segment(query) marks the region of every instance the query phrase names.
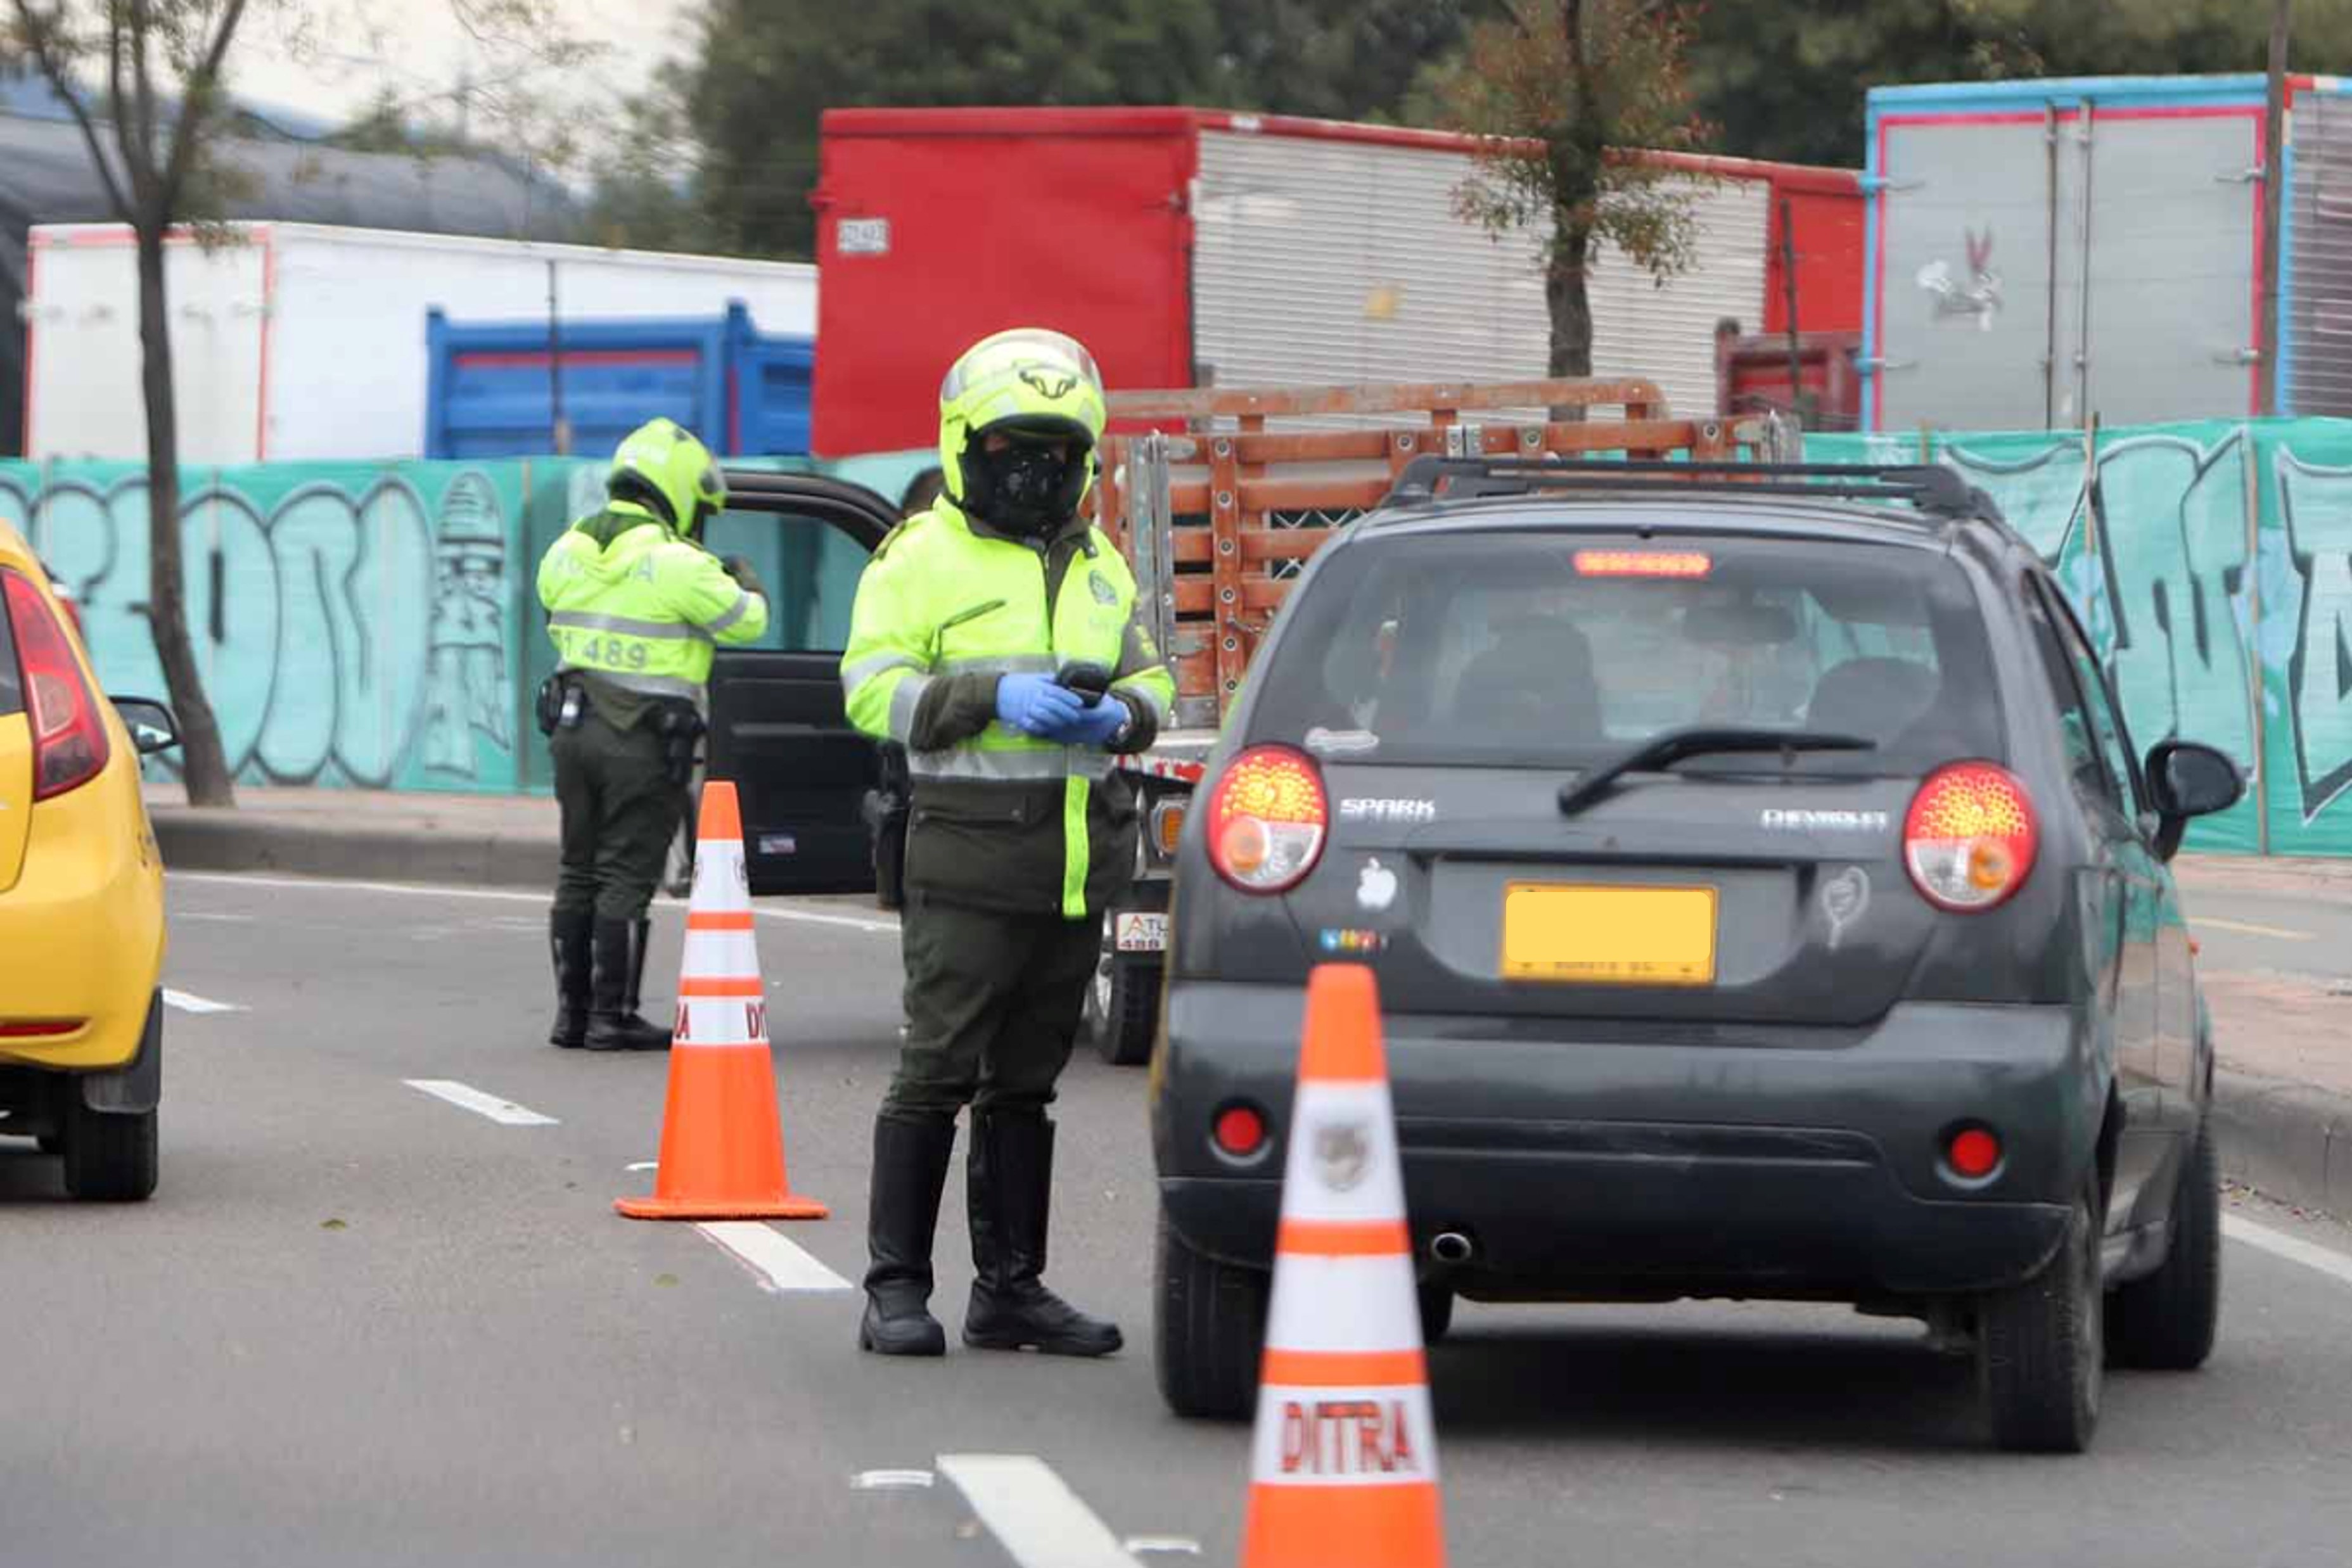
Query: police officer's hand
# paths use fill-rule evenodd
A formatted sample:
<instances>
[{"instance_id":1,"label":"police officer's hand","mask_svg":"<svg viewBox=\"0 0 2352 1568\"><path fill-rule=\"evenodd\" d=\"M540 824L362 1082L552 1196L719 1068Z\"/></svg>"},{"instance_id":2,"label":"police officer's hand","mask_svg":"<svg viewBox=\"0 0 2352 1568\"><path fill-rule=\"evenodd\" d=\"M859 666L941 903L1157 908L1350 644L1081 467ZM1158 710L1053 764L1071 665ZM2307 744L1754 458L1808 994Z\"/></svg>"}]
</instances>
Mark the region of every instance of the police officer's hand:
<instances>
[{"instance_id":1,"label":"police officer's hand","mask_svg":"<svg viewBox=\"0 0 2352 1568\"><path fill-rule=\"evenodd\" d=\"M767 597L763 586L749 559L740 555L730 555L722 560L723 569L734 579L742 589L763 599Z\"/></svg>"},{"instance_id":2,"label":"police officer's hand","mask_svg":"<svg viewBox=\"0 0 2352 1568\"><path fill-rule=\"evenodd\" d=\"M1065 744L1107 747L1130 719L1129 710L1121 699L1107 695L1097 699L1060 730L1048 737Z\"/></svg>"},{"instance_id":3,"label":"police officer's hand","mask_svg":"<svg viewBox=\"0 0 2352 1568\"><path fill-rule=\"evenodd\" d=\"M1012 674L1000 676L996 695L996 716L1008 727L1034 737L1058 738L1057 732L1079 717L1085 710L1085 699L1057 684L1051 675L1040 674Z\"/></svg>"}]
</instances>

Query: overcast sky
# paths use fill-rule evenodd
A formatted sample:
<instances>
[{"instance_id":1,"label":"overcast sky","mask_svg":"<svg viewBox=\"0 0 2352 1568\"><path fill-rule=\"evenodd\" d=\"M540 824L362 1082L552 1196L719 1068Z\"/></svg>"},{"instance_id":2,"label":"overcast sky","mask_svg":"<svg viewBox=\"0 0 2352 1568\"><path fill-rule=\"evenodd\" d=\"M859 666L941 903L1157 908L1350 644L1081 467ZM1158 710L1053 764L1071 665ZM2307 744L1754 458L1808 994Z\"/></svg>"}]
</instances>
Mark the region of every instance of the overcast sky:
<instances>
[{"instance_id":1,"label":"overcast sky","mask_svg":"<svg viewBox=\"0 0 2352 1568\"><path fill-rule=\"evenodd\" d=\"M444 0L312 0L289 11L327 19L312 49L289 47L285 23L257 5L233 56L232 80L238 96L252 103L297 110L334 123L366 107L381 86L388 85L405 100L419 101L447 89L468 69L478 77L492 63L454 18ZM698 0L549 0L575 37L610 46L581 85L583 102L596 104L634 89L654 61L674 53L691 34L685 22Z\"/></svg>"}]
</instances>

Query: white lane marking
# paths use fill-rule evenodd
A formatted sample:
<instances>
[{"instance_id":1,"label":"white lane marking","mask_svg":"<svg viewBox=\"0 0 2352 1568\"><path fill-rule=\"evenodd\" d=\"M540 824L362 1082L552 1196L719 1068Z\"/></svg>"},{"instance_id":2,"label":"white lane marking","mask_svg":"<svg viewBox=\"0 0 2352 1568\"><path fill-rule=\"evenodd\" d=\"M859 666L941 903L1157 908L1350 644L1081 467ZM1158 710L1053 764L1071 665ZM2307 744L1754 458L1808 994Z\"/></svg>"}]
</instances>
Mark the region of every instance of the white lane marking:
<instances>
[{"instance_id":1,"label":"white lane marking","mask_svg":"<svg viewBox=\"0 0 2352 1568\"><path fill-rule=\"evenodd\" d=\"M630 1163L625 1168L627 1172L637 1173L658 1170L658 1161L647 1160Z\"/></svg>"},{"instance_id":2,"label":"white lane marking","mask_svg":"<svg viewBox=\"0 0 2352 1568\"><path fill-rule=\"evenodd\" d=\"M749 1267L767 1290L776 1292L845 1291L854 1289L849 1281L770 1226L757 1221L719 1221L698 1223L695 1228Z\"/></svg>"},{"instance_id":3,"label":"white lane marking","mask_svg":"<svg viewBox=\"0 0 2352 1568\"><path fill-rule=\"evenodd\" d=\"M940 1455L937 1468L960 1489L983 1524L1020 1568L1139 1568L1118 1538L1055 1472L1034 1455Z\"/></svg>"},{"instance_id":4,"label":"white lane marking","mask_svg":"<svg viewBox=\"0 0 2352 1568\"><path fill-rule=\"evenodd\" d=\"M924 1469L901 1469L867 1470L855 1474L851 1480L852 1490L909 1490L930 1489L934 1484L934 1472Z\"/></svg>"},{"instance_id":5,"label":"white lane marking","mask_svg":"<svg viewBox=\"0 0 2352 1568\"><path fill-rule=\"evenodd\" d=\"M505 1125L529 1126L559 1124L559 1121L511 1102L495 1097L458 1082L444 1080L402 1080L408 1086Z\"/></svg>"},{"instance_id":6,"label":"white lane marking","mask_svg":"<svg viewBox=\"0 0 2352 1568\"><path fill-rule=\"evenodd\" d=\"M173 881L285 891L338 891L404 896L533 904L545 906L548 894L517 890L467 888L431 884L414 884L245 875L234 873L176 872L168 874ZM900 934L898 922L806 910L754 907L757 917L783 923L826 925L893 936ZM664 897L656 901L656 907L682 910L688 907L686 901Z\"/></svg>"},{"instance_id":7,"label":"white lane marking","mask_svg":"<svg viewBox=\"0 0 2352 1568\"><path fill-rule=\"evenodd\" d=\"M2191 926L2221 930L2250 936L2288 941L2305 942L2316 939L2315 933L2207 916L2199 916L2191 919Z\"/></svg>"},{"instance_id":8,"label":"white lane marking","mask_svg":"<svg viewBox=\"0 0 2352 1568\"><path fill-rule=\"evenodd\" d=\"M1196 1538L1173 1536L1135 1536L1128 1538L1122 1544L1125 1551L1136 1555L1151 1555L1161 1554L1199 1556L1202 1554L1202 1545Z\"/></svg>"},{"instance_id":9,"label":"white lane marking","mask_svg":"<svg viewBox=\"0 0 2352 1568\"><path fill-rule=\"evenodd\" d=\"M2337 1252L2233 1215L2223 1217L2223 1231L2228 1238L2310 1268L2347 1285L2352 1285L2352 1256Z\"/></svg>"},{"instance_id":10,"label":"white lane marking","mask_svg":"<svg viewBox=\"0 0 2352 1568\"><path fill-rule=\"evenodd\" d=\"M214 1014L240 1012L247 1009L240 1006L214 1000L166 988L163 992L163 999L167 1007L192 1014Z\"/></svg>"},{"instance_id":11,"label":"white lane marking","mask_svg":"<svg viewBox=\"0 0 2352 1568\"><path fill-rule=\"evenodd\" d=\"M169 923L209 923L247 925L255 923L256 917L248 915L205 912L173 912L166 916Z\"/></svg>"}]
</instances>

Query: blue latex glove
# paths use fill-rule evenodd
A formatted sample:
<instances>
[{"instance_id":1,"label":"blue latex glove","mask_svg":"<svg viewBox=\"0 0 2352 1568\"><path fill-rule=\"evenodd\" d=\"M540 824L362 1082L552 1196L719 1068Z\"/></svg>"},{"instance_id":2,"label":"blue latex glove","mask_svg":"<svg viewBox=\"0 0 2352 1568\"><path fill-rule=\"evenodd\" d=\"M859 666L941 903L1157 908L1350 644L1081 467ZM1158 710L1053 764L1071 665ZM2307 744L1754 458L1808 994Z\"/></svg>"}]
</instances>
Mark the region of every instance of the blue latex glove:
<instances>
[{"instance_id":1,"label":"blue latex glove","mask_svg":"<svg viewBox=\"0 0 2352 1568\"><path fill-rule=\"evenodd\" d=\"M1012 674L1000 676L996 695L996 716L1008 727L1036 737L1059 738L1056 732L1079 718L1086 706L1084 698L1055 683L1051 675L1040 674Z\"/></svg>"},{"instance_id":2,"label":"blue latex glove","mask_svg":"<svg viewBox=\"0 0 2352 1568\"><path fill-rule=\"evenodd\" d=\"M1046 737L1064 744L1105 747L1131 718L1127 706L1118 698L1107 695L1086 708L1068 723L1047 734Z\"/></svg>"}]
</instances>

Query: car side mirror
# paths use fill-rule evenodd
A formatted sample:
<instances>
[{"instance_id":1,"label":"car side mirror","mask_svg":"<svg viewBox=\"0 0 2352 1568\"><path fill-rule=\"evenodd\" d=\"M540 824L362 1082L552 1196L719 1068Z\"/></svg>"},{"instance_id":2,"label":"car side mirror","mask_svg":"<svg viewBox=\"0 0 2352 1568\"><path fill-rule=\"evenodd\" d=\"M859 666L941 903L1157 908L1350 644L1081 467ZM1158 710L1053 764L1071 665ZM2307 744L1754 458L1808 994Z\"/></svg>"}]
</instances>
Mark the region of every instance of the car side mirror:
<instances>
[{"instance_id":1,"label":"car side mirror","mask_svg":"<svg viewBox=\"0 0 2352 1568\"><path fill-rule=\"evenodd\" d=\"M111 698L120 716L131 736L135 747L142 757L152 756L179 747L181 739L174 716L163 703L149 699L128 697Z\"/></svg>"},{"instance_id":2,"label":"car side mirror","mask_svg":"<svg viewBox=\"0 0 2352 1568\"><path fill-rule=\"evenodd\" d=\"M2167 740L2152 747L2146 761L2146 777L2159 821L2156 848L2160 856L2168 861L2177 851L2189 821L2229 810L2245 796L2246 776L2231 758L2215 747L2192 741Z\"/></svg>"}]
</instances>

